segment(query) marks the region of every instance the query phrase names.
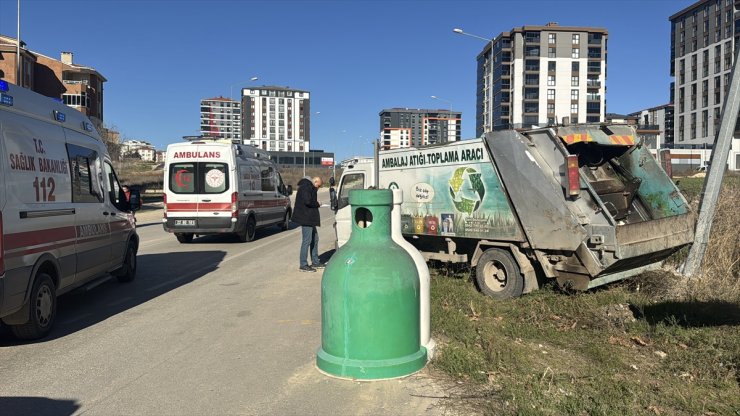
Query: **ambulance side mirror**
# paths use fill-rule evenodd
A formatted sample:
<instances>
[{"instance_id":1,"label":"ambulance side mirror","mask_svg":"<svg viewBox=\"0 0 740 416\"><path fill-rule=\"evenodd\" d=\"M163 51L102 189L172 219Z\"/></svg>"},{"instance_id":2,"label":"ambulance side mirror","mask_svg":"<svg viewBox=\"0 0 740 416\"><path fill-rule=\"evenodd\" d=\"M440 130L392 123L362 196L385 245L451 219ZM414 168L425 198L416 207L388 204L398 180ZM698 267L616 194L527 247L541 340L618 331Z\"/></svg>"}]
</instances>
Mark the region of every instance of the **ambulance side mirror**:
<instances>
[{"instance_id":1,"label":"ambulance side mirror","mask_svg":"<svg viewBox=\"0 0 740 416\"><path fill-rule=\"evenodd\" d=\"M292 195L293 191L292 185L287 185L286 190L286 195L288 196Z\"/></svg>"},{"instance_id":2,"label":"ambulance side mirror","mask_svg":"<svg viewBox=\"0 0 740 416\"><path fill-rule=\"evenodd\" d=\"M334 211L337 211L338 207L338 201L336 191L332 186L329 191L330 195L330 209Z\"/></svg>"},{"instance_id":3,"label":"ambulance side mirror","mask_svg":"<svg viewBox=\"0 0 740 416\"><path fill-rule=\"evenodd\" d=\"M330 177L329 182L330 186L335 186L336 182L334 177Z\"/></svg>"},{"instance_id":4,"label":"ambulance side mirror","mask_svg":"<svg viewBox=\"0 0 740 416\"><path fill-rule=\"evenodd\" d=\"M130 195L129 202L131 211L137 211L141 209L141 195L139 190L132 190L130 191Z\"/></svg>"}]
</instances>

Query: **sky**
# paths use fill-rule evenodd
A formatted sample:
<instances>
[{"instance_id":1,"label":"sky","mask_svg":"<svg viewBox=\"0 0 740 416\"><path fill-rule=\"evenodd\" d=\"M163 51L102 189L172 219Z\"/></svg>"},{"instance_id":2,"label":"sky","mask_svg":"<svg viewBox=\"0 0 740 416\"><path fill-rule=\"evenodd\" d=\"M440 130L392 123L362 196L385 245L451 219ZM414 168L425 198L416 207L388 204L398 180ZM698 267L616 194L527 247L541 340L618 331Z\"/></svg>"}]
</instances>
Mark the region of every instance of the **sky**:
<instances>
[{"instance_id":1,"label":"sky","mask_svg":"<svg viewBox=\"0 0 740 416\"><path fill-rule=\"evenodd\" d=\"M177 0L20 0L21 38L31 50L59 59L60 51L73 51L75 63L93 67L105 77L104 122L118 129L124 138L151 141L159 150L187 135L199 135L199 100L221 95L238 97L240 87L278 84L311 92L311 148L335 152L337 161L356 155L372 155L371 142L379 136L379 112L386 107L447 108L462 112L462 138L475 136L476 60L486 41L453 33L453 27L487 38L516 27L556 22L561 26L594 26L608 29L608 45L606 111L625 114L669 102L670 16L695 2L690 0L554 1L525 0L509 1L423 1L331 0L327 1ZM0 0L0 34L16 37L16 0ZM446 101L431 99L432 94Z\"/></svg>"}]
</instances>

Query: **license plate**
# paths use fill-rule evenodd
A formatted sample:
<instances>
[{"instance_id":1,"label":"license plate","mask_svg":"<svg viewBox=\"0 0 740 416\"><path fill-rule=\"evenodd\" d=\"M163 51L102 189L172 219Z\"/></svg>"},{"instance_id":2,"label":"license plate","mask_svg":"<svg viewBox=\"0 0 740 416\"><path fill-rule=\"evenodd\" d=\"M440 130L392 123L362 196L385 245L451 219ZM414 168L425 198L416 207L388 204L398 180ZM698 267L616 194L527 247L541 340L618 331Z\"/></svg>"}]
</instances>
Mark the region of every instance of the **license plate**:
<instances>
[{"instance_id":1,"label":"license plate","mask_svg":"<svg viewBox=\"0 0 740 416\"><path fill-rule=\"evenodd\" d=\"M177 227L177 225L186 226L195 226L195 220L191 219L186 219L188 220L175 220L174 223Z\"/></svg>"}]
</instances>

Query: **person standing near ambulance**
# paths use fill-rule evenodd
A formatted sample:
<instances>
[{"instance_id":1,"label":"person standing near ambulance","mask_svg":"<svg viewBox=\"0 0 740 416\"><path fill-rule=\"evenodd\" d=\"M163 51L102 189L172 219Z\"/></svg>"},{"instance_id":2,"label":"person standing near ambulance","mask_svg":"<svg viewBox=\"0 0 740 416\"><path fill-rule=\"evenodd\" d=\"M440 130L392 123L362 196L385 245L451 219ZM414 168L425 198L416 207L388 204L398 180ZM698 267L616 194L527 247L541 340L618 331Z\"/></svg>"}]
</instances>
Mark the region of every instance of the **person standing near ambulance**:
<instances>
[{"instance_id":1,"label":"person standing near ambulance","mask_svg":"<svg viewBox=\"0 0 740 416\"><path fill-rule=\"evenodd\" d=\"M292 218L292 221L300 225L302 229L302 239L300 251L300 265L299 270L303 272L315 272L319 269L325 268L325 264L321 263L318 256L318 250L319 238L316 226L320 226L320 217L319 208L321 205L318 200L317 191L323 184L321 178L317 177L312 178L304 177L299 181ZM309 247L312 264L308 264L307 258L309 254Z\"/></svg>"}]
</instances>

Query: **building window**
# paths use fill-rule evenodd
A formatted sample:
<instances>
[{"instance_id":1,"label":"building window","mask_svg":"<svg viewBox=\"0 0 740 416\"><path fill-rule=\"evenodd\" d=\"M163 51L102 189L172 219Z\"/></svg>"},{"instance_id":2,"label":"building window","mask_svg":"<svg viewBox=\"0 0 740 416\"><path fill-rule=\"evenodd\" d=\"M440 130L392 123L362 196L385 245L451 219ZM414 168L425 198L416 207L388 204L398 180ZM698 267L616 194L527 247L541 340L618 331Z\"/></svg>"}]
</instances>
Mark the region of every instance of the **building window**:
<instances>
[{"instance_id":1,"label":"building window","mask_svg":"<svg viewBox=\"0 0 740 416\"><path fill-rule=\"evenodd\" d=\"M695 110L696 108L697 85L698 84L692 84L691 87L691 98L690 96L691 102L691 110Z\"/></svg>"},{"instance_id":2,"label":"building window","mask_svg":"<svg viewBox=\"0 0 740 416\"><path fill-rule=\"evenodd\" d=\"M708 110L704 110L702 113L702 137L708 137L709 133L708 132L708 123L709 125L708 116Z\"/></svg>"},{"instance_id":3,"label":"building window","mask_svg":"<svg viewBox=\"0 0 740 416\"><path fill-rule=\"evenodd\" d=\"M571 90L571 100L575 100L576 102L579 98L579 90L575 89Z\"/></svg>"},{"instance_id":4,"label":"building window","mask_svg":"<svg viewBox=\"0 0 740 416\"><path fill-rule=\"evenodd\" d=\"M548 50L548 57L551 58L556 58L556 48L554 47L549 47Z\"/></svg>"},{"instance_id":5,"label":"building window","mask_svg":"<svg viewBox=\"0 0 740 416\"><path fill-rule=\"evenodd\" d=\"M576 45L580 44L580 34L573 34L572 37L572 44Z\"/></svg>"},{"instance_id":6,"label":"building window","mask_svg":"<svg viewBox=\"0 0 740 416\"><path fill-rule=\"evenodd\" d=\"M548 34L548 43L551 44L555 44L556 42L556 35L555 33L552 33Z\"/></svg>"},{"instance_id":7,"label":"building window","mask_svg":"<svg viewBox=\"0 0 740 416\"><path fill-rule=\"evenodd\" d=\"M555 90L553 89L548 89L547 94L547 99L550 100L554 100L555 98Z\"/></svg>"},{"instance_id":8,"label":"building window","mask_svg":"<svg viewBox=\"0 0 740 416\"><path fill-rule=\"evenodd\" d=\"M577 114L578 112L578 104L576 103L572 103L571 106L571 114Z\"/></svg>"},{"instance_id":9,"label":"building window","mask_svg":"<svg viewBox=\"0 0 740 416\"><path fill-rule=\"evenodd\" d=\"M573 48L572 51L572 58L574 59L578 59L580 54L580 49L578 48Z\"/></svg>"},{"instance_id":10,"label":"building window","mask_svg":"<svg viewBox=\"0 0 740 416\"><path fill-rule=\"evenodd\" d=\"M580 63L576 61L575 61L573 62L572 63L572 72L578 73L579 71L580 65L579 65Z\"/></svg>"},{"instance_id":11,"label":"building window","mask_svg":"<svg viewBox=\"0 0 740 416\"><path fill-rule=\"evenodd\" d=\"M547 85L550 86L555 86L555 76L549 75L548 74L547 81Z\"/></svg>"},{"instance_id":12,"label":"building window","mask_svg":"<svg viewBox=\"0 0 740 416\"><path fill-rule=\"evenodd\" d=\"M579 85L579 77L577 76L572 76L571 79L571 86L576 87L580 86Z\"/></svg>"},{"instance_id":13,"label":"building window","mask_svg":"<svg viewBox=\"0 0 740 416\"><path fill-rule=\"evenodd\" d=\"M549 61L548 64L548 70L549 72L553 72L556 71L556 62L554 61Z\"/></svg>"},{"instance_id":14,"label":"building window","mask_svg":"<svg viewBox=\"0 0 740 416\"><path fill-rule=\"evenodd\" d=\"M555 104L553 103L548 103L547 106L547 113L550 114L554 114L555 112Z\"/></svg>"},{"instance_id":15,"label":"building window","mask_svg":"<svg viewBox=\"0 0 740 416\"><path fill-rule=\"evenodd\" d=\"M717 104L721 104L721 78L720 76L716 76L714 80L714 104L717 105Z\"/></svg>"},{"instance_id":16,"label":"building window","mask_svg":"<svg viewBox=\"0 0 740 416\"><path fill-rule=\"evenodd\" d=\"M679 116L679 141L684 141L684 116Z\"/></svg>"}]
</instances>

